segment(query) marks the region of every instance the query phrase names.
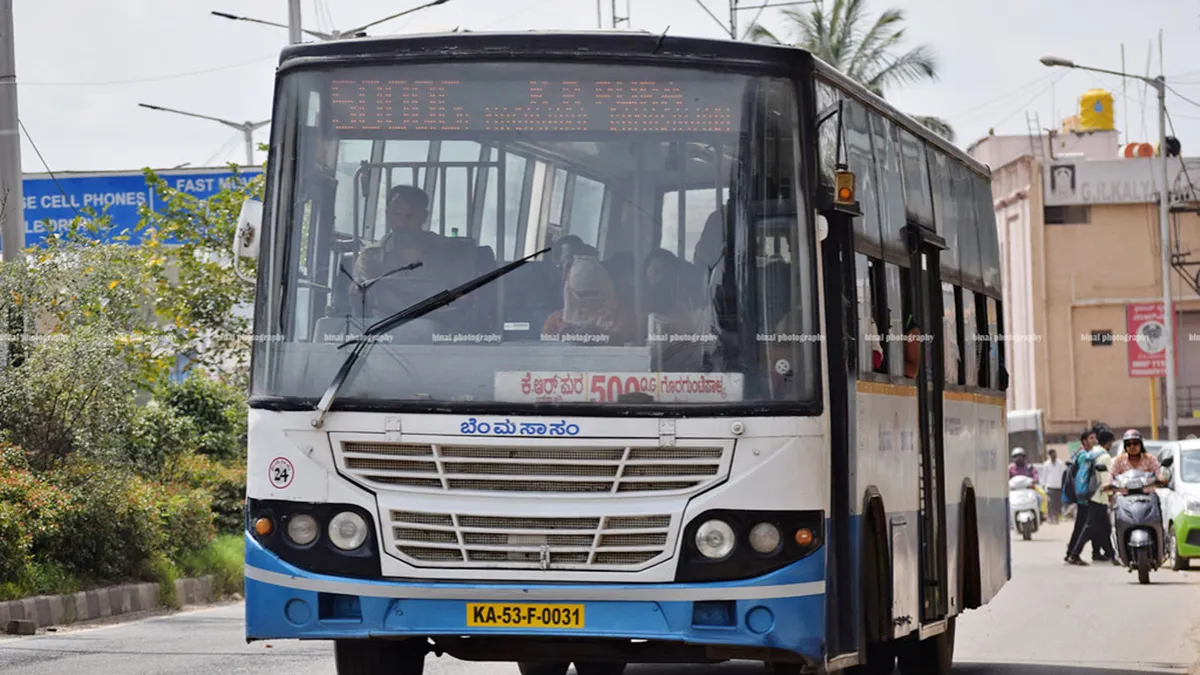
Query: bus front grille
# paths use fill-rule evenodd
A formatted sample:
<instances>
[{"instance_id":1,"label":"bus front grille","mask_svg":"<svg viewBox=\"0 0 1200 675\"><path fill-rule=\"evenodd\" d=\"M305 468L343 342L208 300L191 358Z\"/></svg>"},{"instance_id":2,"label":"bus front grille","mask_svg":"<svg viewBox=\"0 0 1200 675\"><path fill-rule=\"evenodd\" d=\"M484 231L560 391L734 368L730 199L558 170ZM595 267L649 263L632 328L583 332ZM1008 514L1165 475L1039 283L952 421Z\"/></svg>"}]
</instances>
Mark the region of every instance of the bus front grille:
<instances>
[{"instance_id":1,"label":"bus front grille","mask_svg":"<svg viewBox=\"0 0 1200 675\"><path fill-rule=\"evenodd\" d=\"M425 489L446 492L487 492L577 494L690 492L703 489L717 482L728 465L730 451L719 447L478 447L457 445L411 444L349 441L340 444L339 465L347 474L368 485L385 489Z\"/></svg>"},{"instance_id":2,"label":"bus front grille","mask_svg":"<svg viewBox=\"0 0 1200 675\"><path fill-rule=\"evenodd\" d=\"M393 547L401 558L418 567L485 567L495 569L618 571L639 571L669 556L669 545L672 522L672 515L613 516L609 517L513 517L404 511L392 509L388 511Z\"/></svg>"}]
</instances>

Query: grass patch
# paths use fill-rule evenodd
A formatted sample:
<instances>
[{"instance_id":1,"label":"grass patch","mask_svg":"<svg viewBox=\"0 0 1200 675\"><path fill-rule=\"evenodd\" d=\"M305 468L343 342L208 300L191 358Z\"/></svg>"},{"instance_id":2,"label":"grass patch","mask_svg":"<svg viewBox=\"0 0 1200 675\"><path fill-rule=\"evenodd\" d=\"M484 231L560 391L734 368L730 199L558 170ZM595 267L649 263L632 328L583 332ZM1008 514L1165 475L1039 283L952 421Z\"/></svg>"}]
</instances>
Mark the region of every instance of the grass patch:
<instances>
[{"instance_id":1,"label":"grass patch","mask_svg":"<svg viewBox=\"0 0 1200 675\"><path fill-rule=\"evenodd\" d=\"M184 556L178 565L186 577L196 577L204 575L213 575L214 594L218 596L243 592L244 580L244 540L243 535L224 534L217 537L204 549Z\"/></svg>"}]
</instances>

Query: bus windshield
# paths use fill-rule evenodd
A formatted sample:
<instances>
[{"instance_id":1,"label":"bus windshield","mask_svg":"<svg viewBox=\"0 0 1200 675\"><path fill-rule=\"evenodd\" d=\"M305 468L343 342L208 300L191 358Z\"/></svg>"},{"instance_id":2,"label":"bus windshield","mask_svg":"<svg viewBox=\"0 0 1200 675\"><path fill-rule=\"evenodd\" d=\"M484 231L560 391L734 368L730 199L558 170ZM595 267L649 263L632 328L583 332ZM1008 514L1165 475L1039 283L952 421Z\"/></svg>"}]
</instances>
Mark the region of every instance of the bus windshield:
<instances>
[{"instance_id":1,"label":"bus windshield","mask_svg":"<svg viewBox=\"0 0 1200 675\"><path fill-rule=\"evenodd\" d=\"M348 353L337 347L380 319L512 261L550 247L551 253L423 318L376 337L339 396L339 407L363 402L453 404L680 406L819 402L819 342L813 226L804 193L797 89L792 80L676 68L578 63L460 63L451 64L335 66L284 74L277 101L256 321L253 391L259 396L307 400L320 397Z\"/></svg>"}]
</instances>

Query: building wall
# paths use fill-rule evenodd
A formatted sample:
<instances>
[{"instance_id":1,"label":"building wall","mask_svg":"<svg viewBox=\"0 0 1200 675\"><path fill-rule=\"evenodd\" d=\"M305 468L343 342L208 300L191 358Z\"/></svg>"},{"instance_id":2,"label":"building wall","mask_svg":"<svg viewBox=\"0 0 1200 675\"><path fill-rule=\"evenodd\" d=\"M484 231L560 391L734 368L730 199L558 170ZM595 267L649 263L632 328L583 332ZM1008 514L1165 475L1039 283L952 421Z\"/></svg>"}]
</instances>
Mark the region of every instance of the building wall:
<instances>
[{"instance_id":1,"label":"building wall","mask_svg":"<svg viewBox=\"0 0 1200 675\"><path fill-rule=\"evenodd\" d=\"M1047 373L1049 385L1047 430L1069 432L1099 419L1115 426L1149 428L1151 420L1149 380L1128 377L1128 344L1119 339L1126 333L1126 304L1162 301L1159 225L1157 206L1150 204L1124 205L1091 205L1089 224L1043 225L1047 257L1046 274L1045 337L1048 349ZM1200 297L1172 270L1173 291L1179 312L1200 311ZM1180 249L1200 251L1200 221L1194 216L1179 217ZM1089 338L1093 331L1110 331L1118 340L1107 346L1094 346ZM1182 364L1186 345L1186 333L1180 332L1178 353Z\"/></svg>"},{"instance_id":2,"label":"building wall","mask_svg":"<svg viewBox=\"0 0 1200 675\"><path fill-rule=\"evenodd\" d=\"M1033 155L1041 159L1045 159L1066 154L1083 154L1090 160L1103 160L1118 158L1119 141L1116 131L1054 133L1053 137L1046 134L1031 138L1027 135L1005 136L987 136L968 148L970 155L994 169L1008 164L1023 156Z\"/></svg>"},{"instance_id":3,"label":"building wall","mask_svg":"<svg viewBox=\"0 0 1200 675\"><path fill-rule=\"evenodd\" d=\"M1040 242L1034 239L1030 203L1031 192L1037 189L1037 169L1031 157L1025 155L993 171L993 195L996 202L996 219L1001 250L1001 260L1004 270L1004 317L1005 333L1011 338L1005 343L1006 361L1010 375L1008 410L1024 410L1037 408L1036 390L1038 367L1036 356L1038 332L1033 300L1041 294L1035 290L1041 288Z\"/></svg>"}]
</instances>

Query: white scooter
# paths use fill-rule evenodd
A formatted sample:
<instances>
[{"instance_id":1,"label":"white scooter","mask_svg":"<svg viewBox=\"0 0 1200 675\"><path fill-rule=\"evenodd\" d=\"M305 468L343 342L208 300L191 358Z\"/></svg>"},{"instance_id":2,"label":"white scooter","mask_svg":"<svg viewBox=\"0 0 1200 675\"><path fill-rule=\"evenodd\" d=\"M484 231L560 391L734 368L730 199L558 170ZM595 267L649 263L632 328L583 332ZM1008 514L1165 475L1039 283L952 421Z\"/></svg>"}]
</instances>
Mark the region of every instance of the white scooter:
<instances>
[{"instance_id":1,"label":"white scooter","mask_svg":"<svg viewBox=\"0 0 1200 675\"><path fill-rule=\"evenodd\" d=\"M1033 479L1027 476L1014 476L1009 480L1010 495L1009 493L1010 514L1014 529L1022 535L1023 540L1029 541L1034 533L1039 529L1040 513L1039 495L1033 488L1034 483Z\"/></svg>"}]
</instances>

